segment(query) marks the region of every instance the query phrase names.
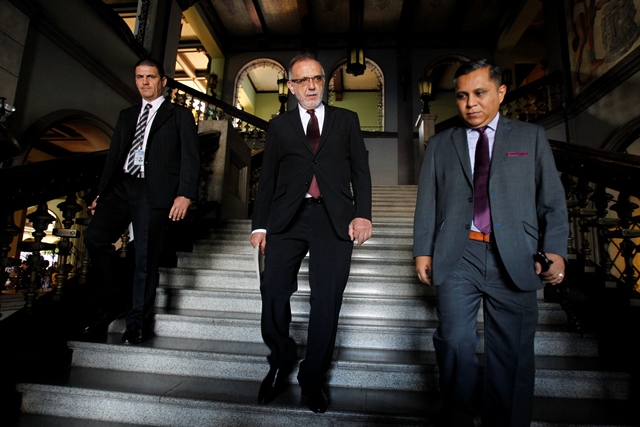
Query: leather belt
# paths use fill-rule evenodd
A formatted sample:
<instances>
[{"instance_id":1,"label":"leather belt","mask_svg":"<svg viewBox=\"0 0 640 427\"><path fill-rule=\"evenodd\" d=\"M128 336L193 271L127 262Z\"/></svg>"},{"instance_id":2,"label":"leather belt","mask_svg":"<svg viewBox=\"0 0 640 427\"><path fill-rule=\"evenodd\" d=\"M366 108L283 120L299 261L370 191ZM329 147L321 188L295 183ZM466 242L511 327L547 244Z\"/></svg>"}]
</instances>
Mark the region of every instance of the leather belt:
<instances>
[{"instance_id":1,"label":"leather belt","mask_svg":"<svg viewBox=\"0 0 640 427\"><path fill-rule=\"evenodd\" d=\"M319 204L323 203L323 199L321 195L320 197L316 198L311 197L305 198L305 202L309 204Z\"/></svg>"},{"instance_id":2,"label":"leather belt","mask_svg":"<svg viewBox=\"0 0 640 427\"><path fill-rule=\"evenodd\" d=\"M481 232L474 231L470 231L469 239L473 240L487 242L493 242L493 238L492 233L489 233L485 234Z\"/></svg>"}]
</instances>

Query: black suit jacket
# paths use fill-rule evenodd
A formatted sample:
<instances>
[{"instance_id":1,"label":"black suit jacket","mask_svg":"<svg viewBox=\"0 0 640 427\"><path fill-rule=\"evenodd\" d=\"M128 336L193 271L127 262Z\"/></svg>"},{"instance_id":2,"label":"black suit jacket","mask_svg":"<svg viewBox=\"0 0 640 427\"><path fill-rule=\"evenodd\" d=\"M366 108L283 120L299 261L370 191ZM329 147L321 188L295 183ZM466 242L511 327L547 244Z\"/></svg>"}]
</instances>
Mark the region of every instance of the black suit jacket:
<instances>
[{"instance_id":1,"label":"black suit jacket","mask_svg":"<svg viewBox=\"0 0 640 427\"><path fill-rule=\"evenodd\" d=\"M181 106L165 101L160 106L152 122L145 152L145 183L148 202L152 208L170 208L178 195L194 199L196 195L199 172L199 141L193 116L189 110ZM132 142L139 114L142 107L140 104L121 111L114 132L98 191L99 196L108 192L120 177Z\"/></svg>"},{"instance_id":2,"label":"black suit jacket","mask_svg":"<svg viewBox=\"0 0 640 427\"><path fill-rule=\"evenodd\" d=\"M367 153L357 115L351 111L325 105L325 115L319 147L315 155L310 148L297 108L280 115L271 121L268 129L265 152L252 221L253 229L266 229L268 233L278 233L285 229L294 216L307 192L314 173L335 230L341 238L349 239L348 226L352 219L358 217L371 219L371 180Z\"/></svg>"}]
</instances>

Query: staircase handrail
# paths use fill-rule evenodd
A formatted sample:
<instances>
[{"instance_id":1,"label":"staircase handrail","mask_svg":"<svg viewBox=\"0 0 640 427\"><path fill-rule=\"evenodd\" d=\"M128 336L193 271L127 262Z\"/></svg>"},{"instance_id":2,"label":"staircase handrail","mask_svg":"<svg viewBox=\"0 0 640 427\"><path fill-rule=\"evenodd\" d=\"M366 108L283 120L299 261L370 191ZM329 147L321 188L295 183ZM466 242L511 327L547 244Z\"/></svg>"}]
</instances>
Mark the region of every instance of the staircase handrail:
<instances>
[{"instance_id":1,"label":"staircase handrail","mask_svg":"<svg viewBox=\"0 0 640 427\"><path fill-rule=\"evenodd\" d=\"M552 149L558 170L599 185L603 185L611 189L627 193L640 199L640 156L567 143L553 140L549 140Z\"/></svg>"},{"instance_id":2,"label":"staircase handrail","mask_svg":"<svg viewBox=\"0 0 640 427\"><path fill-rule=\"evenodd\" d=\"M0 168L0 182L3 188L2 201L2 211L7 212L12 212L54 199L64 197L71 193L89 189L97 186L105 163L107 150L96 152L76 155L50 160L5 168Z\"/></svg>"},{"instance_id":3,"label":"staircase handrail","mask_svg":"<svg viewBox=\"0 0 640 427\"><path fill-rule=\"evenodd\" d=\"M189 94L193 98L215 106L231 117L236 118L253 126L258 129L265 130L268 128L268 122L258 117L237 108L211 95L206 94L181 83L171 78L167 78L167 87ZM193 108L193 105L184 105Z\"/></svg>"}]
</instances>

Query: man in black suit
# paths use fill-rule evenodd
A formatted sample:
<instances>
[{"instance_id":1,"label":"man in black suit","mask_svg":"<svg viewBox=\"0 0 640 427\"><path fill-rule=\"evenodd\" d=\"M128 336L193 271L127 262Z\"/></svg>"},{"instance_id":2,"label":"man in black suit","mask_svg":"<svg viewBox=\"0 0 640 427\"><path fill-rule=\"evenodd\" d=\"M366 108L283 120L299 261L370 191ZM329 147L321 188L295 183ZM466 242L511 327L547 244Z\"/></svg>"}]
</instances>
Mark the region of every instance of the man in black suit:
<instances>
[{"instance_id":1,"label":"man in black suit","mask_svg":"<svg viewBox=\"0 0 640 427\"><path fill-rule=\"evenodd\" d=\"M531 421L535 380L534 341L538 317L537 292L543 286L542 279L553 286L563 281L569 229L565 195L543 127L506 118L498 113L507 89L501 82L501 69L484 59L463 63L454 75L455 93L461 124L435 135L429 140L420 174L414 225L414 253L416 270L422 283L436 286L439 326L433 337L438 362L441 390L444 400L443 421L447 426L474 426L473 401L480 370L476 354L478 339L476 320L481 304L484 316L484 375L482 383L482 425L496 427L530 426ZM552 263L546 272L534 257L538 251L543 251Z\"/></svg>"},{"instance_id":2,"label":"man in black suit","mask_svg":"<svg viewBox=\"0 0 640 427\"><path fill-rule=\"evenodd\" d=\"M126 330L122 338L122 343L137 344L150 332L152 312L159 278L159 262L167 220L179 221L185 217L191 202L195 197L199 172L199 142L193 116L188 109L166 101L162 95L166 80L162 66L152 59L142 59L135 65L135 81L143 102L120 112L98 190L98 195L89 208L93 216L84 238L92 262L95 276L100 279L103 295L117 281L113 264L114 244L131 222L135 244L135 265L132 308L126 319ZM105 295L108 305L114 299L109 295Z\"/></svg>"},{"instance_id":3,"label":"man in black suit","mask_svg":"<svg viewBox=\"0 0 640 427\"><path fill-rule=\"evenodd\" d=\"M265 254L265 266L261 284L262 302L262 336L271 351L269 358L270 369L261 386L258 397L259 403L267 403L284 390L297 357L296 344L289 334L291 316L290 297L297 289L297 275L304 257L309 253L310 310L306 357L300 364L298 380L302 388L302 397L313 412L325 412L329 403L323 389L326 374L332 360L343 293L348 279L354 239L361 246L371 235L371 182L366 149L356 113L322 104L325 75L321 64L310 54L301 54L291 60L288 87L298 100L298 107L271 120L267 134L266 147L253 216L251 243Z\"/></svg>"}]
</instances>

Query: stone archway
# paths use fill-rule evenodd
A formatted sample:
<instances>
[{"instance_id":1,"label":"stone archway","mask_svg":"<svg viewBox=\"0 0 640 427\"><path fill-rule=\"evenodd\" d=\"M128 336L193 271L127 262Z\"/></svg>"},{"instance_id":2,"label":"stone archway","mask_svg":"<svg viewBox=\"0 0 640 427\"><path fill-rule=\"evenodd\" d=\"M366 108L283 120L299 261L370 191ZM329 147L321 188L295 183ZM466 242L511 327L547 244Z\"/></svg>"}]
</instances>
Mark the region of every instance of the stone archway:
<instances>
[{"instance_id":1,"label":"stone archway","mask_svg":"<svg viewBox=\"0 0 640 427\"><path fill-rule=\"evenodd\" d=\"M276 61L268 58L259 58L249 62L241 68L236 77L234 85L233 105L261 118L265 120L271 119L269 111L273 110L273 113L277 113L280 105L277 96L277 80L287 75L287 71L283 65ZM262 98L261 99L260 94L273 94L273 98Z\"/></svg>"},{"instance_id":2,"label":"stone archway","mask_svg":"<svg viewBox=\"0 0 640 427\"><path fill-rule=\"evenodd\" d=\"M365 71L363 75L355 77L346 73L346 59L337 65L330 74L327 90L328 105L341 106L358 113L363 131L372 131L383 132L385 127L385 105L384 92L385 84L384 75L378 64L365 57ZM349 94L353 95L353 99L349 100Z\"/></svg>"},{"instance_id":3,"label":"stone archway","mask_svg":"<svg viewBox=\"0 0 640 427\"><path fill-rule=\"evenodd\" d=\"M96 116L80 110L60 110L43 117L27 129L19 139L20 146L22 150L21 154L13 160L13 165L32 163L79 154L108 150L113 130L111 126Z\"/></svg>"}]
</instances>

